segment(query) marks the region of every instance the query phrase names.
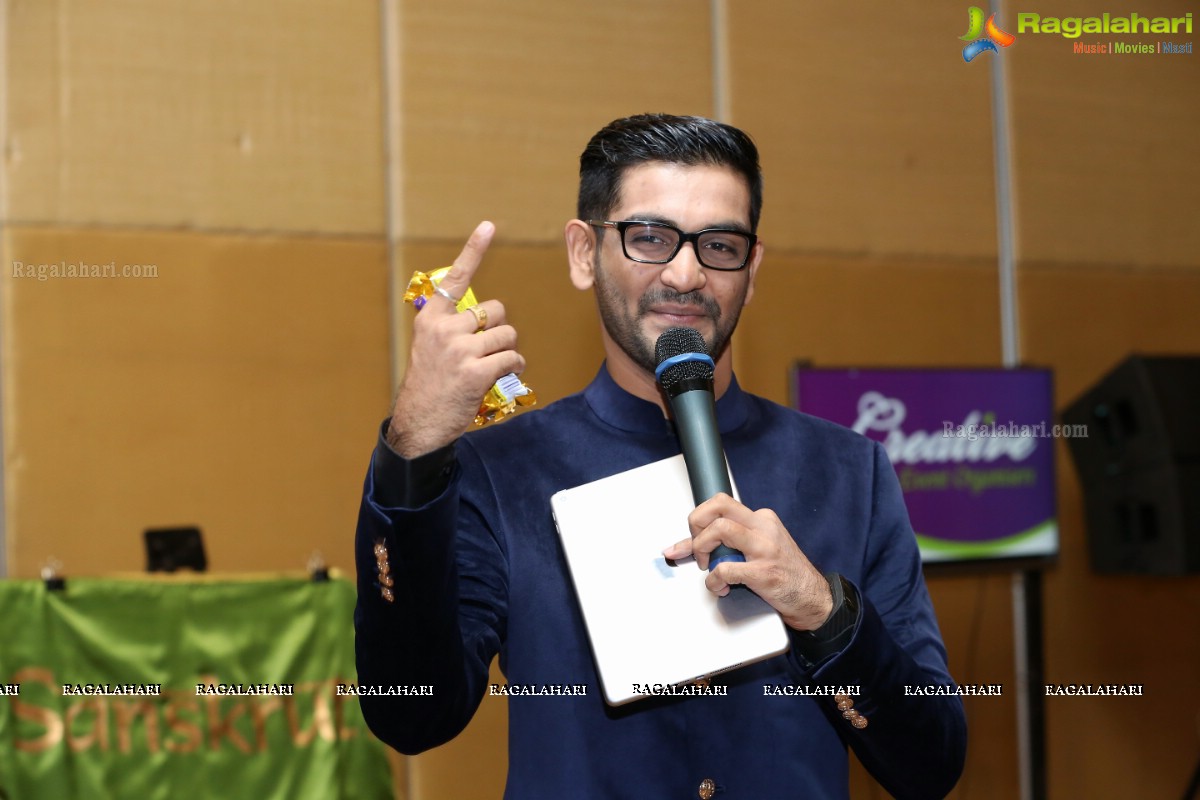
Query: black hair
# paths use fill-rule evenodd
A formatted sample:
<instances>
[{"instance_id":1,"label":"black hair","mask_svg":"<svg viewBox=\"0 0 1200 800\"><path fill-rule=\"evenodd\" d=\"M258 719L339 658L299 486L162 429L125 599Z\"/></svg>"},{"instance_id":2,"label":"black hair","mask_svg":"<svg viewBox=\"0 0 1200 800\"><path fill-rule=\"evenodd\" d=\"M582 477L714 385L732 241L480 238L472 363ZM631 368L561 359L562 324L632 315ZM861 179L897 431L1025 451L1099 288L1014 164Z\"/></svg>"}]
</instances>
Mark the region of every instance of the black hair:
<instances>
[{"instance_id":1,"label":"black hair","mask_svg":"<svg viewBox=\"0 0 1200 800\"><path fill-rule=\"evenodd\" d=\"M659 114L643 114L615 120L594 135L580 156L580 181L577 211L578 219L605 219L618 202L624 170L648 162L659 162L689 166L705 165L729 167L745 178L750 192L750 232L756 232L762 205L762 178L757 149L749 135L733 126L700 117Z\"/></svg>"}]
</instances>

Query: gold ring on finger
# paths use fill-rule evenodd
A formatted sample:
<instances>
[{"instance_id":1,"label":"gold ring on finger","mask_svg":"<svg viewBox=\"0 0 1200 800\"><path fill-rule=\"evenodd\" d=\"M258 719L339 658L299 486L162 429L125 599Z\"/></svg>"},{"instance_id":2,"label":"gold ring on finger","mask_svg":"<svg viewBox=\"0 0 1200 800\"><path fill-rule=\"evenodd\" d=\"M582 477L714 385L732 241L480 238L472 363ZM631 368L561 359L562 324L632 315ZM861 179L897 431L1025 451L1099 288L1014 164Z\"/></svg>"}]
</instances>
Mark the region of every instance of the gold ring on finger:
<instances>
[{"instance_id":1,"label":"gold ring on finger","mask_svg":"<svg viewBox=\"0 0 1200 800\"><path fill-rule=\"evenodd\" d=\"M483 331L487 327L488 317L486 310L478 305L474 306L470 306L469 309L475 316L477 323L476 333Z\"/></svg>"}]
</instances>

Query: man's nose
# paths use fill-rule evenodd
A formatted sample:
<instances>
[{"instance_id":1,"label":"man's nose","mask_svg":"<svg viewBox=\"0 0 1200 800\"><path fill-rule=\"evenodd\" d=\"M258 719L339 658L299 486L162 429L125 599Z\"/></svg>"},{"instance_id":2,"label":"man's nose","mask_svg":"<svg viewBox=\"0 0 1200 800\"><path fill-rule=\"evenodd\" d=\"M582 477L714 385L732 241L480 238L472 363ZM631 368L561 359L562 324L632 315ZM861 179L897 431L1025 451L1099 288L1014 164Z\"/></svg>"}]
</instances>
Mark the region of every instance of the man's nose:
<instances>
[{"instance_id":1,"label":"man's nose","mask_svg":"<svg viewBox=\"0 0 1200 800\"><path fill-rule=\"evenodd\" d=\"M697 257L694 242L686 242L672 260L664 265L660 278L663 283L680 293L684 293L701 288L706 284L706 272Z\"/></svg>"}]
</instances>

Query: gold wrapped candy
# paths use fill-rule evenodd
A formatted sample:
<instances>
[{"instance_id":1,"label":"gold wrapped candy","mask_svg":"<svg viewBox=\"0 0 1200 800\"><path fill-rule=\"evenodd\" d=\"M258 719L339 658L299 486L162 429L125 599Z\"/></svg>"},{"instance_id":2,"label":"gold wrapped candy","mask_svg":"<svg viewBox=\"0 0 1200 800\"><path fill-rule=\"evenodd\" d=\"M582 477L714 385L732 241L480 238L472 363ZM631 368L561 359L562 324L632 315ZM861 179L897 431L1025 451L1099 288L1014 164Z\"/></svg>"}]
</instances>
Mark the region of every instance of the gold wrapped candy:
<instances>
[{"instance_id":1,"label":"gold wrapped candy","mask_svg":"<svg viewBox=\"0 0 1200 800\"><path fill-rule=\"evenodd\" d=\"M474 419L475 426L479 426L502 419L520 408L536 404L536 395L513 372L501 377L487 392ZM435 293L435 288L449 271L450 267L444 267L427 274L420 271L414 272L403 298L405 302L412 303L419 311ZM479 303L469 286L455 307L460 313Z\"/></svg>"}]
</instances>

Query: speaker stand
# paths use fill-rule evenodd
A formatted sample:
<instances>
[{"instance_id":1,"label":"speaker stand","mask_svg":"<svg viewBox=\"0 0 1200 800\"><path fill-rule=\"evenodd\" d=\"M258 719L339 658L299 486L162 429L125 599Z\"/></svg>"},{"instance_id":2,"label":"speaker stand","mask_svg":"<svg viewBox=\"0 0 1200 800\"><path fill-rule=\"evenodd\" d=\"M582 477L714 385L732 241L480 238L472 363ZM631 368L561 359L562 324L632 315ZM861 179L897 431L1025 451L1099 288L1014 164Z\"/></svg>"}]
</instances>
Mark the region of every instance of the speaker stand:
<instances>
[{"instance_id":1,"label":"speaker stand","mask_svg":"<svg viewBox=\"0 0 1200 800\"><path fill-rule=\"evenodd\" d=\"M1030 569L1013 573L1012 590L1017 689L1018 751L1020 774L1020 797L1024 800L1046 800L1045 720L1044 713L1042 573L1037 570Z\"/></svg>"}]
</instances>

